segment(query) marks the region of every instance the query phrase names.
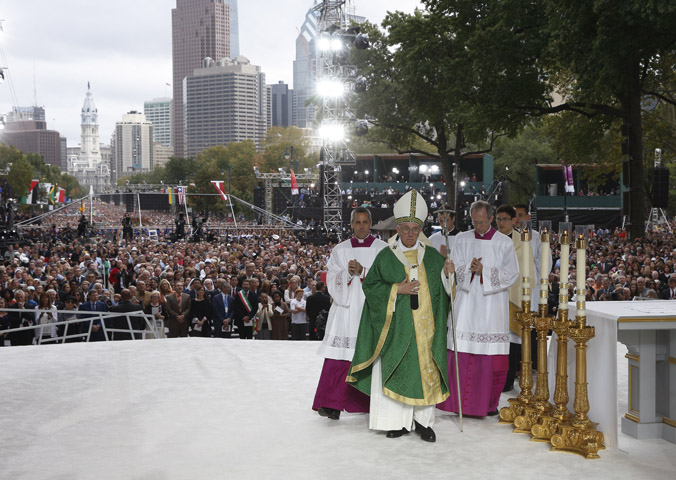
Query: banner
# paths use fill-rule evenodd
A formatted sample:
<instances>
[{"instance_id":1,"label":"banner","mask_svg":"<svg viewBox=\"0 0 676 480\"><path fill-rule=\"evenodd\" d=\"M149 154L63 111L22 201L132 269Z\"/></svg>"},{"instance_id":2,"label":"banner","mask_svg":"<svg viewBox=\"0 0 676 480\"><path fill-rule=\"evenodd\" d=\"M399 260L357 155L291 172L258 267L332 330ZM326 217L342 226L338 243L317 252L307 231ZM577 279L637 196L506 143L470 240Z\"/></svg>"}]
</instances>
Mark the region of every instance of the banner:
<instances>
[{"instance_id":1,"label":"banner","mask_svg":"<svg viewBox=\"0 0 676 480\"><path fill-rule=\"evenodd\" d=\"M297 195L299 194L299 190L297 181L293 169L290 170L291 174L291 191L292 195Z\"/></svg>"},{"instance_id":2,"label":"banner","mask_svg":"<svg viewBox=\"0 0 676 480\"><path fill-rule=\"evenodd\" d=\"M39 184L39 180L33 179L30 186L29 186L27 194L25 198L25 204L36 204L38 199L38 193L39 189L35 187Z\"/></svg>"},{"instance_id":3,"label":"banner","mask_svg":"<svg viewBox=\"0 0 676 480\"><path fill-rule=\"evenodd\" d=\"M56 197L56 201L59 203L65 203L65 193L66 193L65 189L59 188L58 189L57 195Z\"/></svg>"},{"instance_id":4,"label":"banner","mask_svg":"<svg viewBox=\"0 0 676 480\"><path fill-rule=\"evenodd\" d=\"M55 204L57 200L58 189L59 188L54 185L50 185L50 187L48 195L49 202L53 205Z\"/></svg>"},{"instance_id":5,"label":"banner","mask_svg":"<svg viewBox=\"0 0 676 480\"><path fill-rule=\"evenodd\" d=\"M228 202L228 196L225 194L224 189L224 181L220 181L216 180L218 181L211 181L211 183L218 192L220 196L224 201Z\"/></svg>"},{"instance_id":6,"label":"banner","mask_svg":"<svg viewBox=\"0 0 676 480\"><path fill-rule=\"evenodd\" d=\"M168 188L167 191L168 195L168 201L169 205L173 205L175 203L174 196L174 192L172 188Z\"/></svg>"},{"instance_id":7,"label":"banner","mask_svg":"<svg viewBox=\"0 0 676 480\"><path fill-rule=\"evenodd\" d=\"M178 204L180 205L184 205L185 203L185 195L187 188L187 187L180 186L175 189L177 194L178 200Z\"/></svg>"},{"instance_id":8,"label":"banner","mask_svg":"<svg viewBox=\"0 0 676 480\"><path fill-rule=\"evenodd\" d=\"M564 181L564 189L566 193L575 193L573 175L572 166L568 165L562 164L563 169Z\"/></svg>"}]
</instances>

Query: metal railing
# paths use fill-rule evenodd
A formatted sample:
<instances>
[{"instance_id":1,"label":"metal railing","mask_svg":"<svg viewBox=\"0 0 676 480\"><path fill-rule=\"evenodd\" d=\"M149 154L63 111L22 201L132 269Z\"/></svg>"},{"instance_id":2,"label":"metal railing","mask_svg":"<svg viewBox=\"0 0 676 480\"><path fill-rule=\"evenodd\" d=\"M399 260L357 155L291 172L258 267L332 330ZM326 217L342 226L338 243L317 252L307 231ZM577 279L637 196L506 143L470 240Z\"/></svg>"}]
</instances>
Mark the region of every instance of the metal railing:
<instances>
[{"instance_id":1,"label":"metal railing","mask_svg":"<svg viewBox=\"0 0 676 480\"><path fill-rule=\"evenodd\" d=\"M122 340L133 340L165 338L165 329L163 320L157 320L154 316L141 311L125 312L97 312L78 310L56 310L57 318L48 322L38 323L38 318L42 317L41 313L53 314L55 310L47 310L20 308L0 308L0 316L8 315L4 323L9 323L10 329L0 330L0 343L8 340L14 345L25 345L38 344ZM33 332L32 337L23 332Z\"/></svg>"}]
</instances>

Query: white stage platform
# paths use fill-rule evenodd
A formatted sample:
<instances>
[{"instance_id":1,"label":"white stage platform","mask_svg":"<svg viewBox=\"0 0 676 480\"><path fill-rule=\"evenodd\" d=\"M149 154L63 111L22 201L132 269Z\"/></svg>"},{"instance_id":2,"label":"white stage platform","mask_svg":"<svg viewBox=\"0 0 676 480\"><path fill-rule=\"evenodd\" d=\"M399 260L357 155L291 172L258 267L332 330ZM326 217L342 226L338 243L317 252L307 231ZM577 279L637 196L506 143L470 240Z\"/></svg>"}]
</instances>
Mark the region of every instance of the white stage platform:
<instances>
[{"instance_id":1,"label":"white stage platform","mask_svg":"<svg viewBox=\"0 0 676 480\"><path fill-rule=\"evenodd\" d=\"M70 480L109 479L159 480L180 479L274 479L417 478L627 478L673 479L676 471L676 446L663 440L637 440L620 433L619 449L601 450L601 460L587 460L578 455L549 451L548 444L530 442L528 436L512 434L510 427L497 424L497 418L464 419L464 433L459 432L457 415L439 414L435 425L437 444L423 443L415 433L395 440L367 429L367 416L346 414L337 422L320 417L310 409L323 359L316 355L317 343L197 339L158 340L0 348L0 433L0 478L9 480L48 479ZM626 368L619 368L619 392L626 392ZM506 405L507 394L503 394L500 406ZM624 352L621 347L617 357L623 361Z\"/></svg>"}]
</instances>

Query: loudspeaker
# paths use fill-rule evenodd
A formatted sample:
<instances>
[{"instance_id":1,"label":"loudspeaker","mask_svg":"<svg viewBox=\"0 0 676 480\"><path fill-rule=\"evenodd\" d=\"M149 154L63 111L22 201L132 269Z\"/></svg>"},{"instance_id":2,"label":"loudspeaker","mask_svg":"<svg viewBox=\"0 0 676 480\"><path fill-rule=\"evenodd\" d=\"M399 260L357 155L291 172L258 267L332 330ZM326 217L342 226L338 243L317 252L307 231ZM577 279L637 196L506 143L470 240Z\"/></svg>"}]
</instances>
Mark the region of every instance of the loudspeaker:
<instances>
[{"instance_id":1,"label":"loudspeaker","mask_svg":"<svg viewBox=\"0 0 676 480\"><path fill-rule=\"evenodd\" d=\"M134 196L136 196L132 193L126 193L122 195L124 196L126 212L130 213L134 211Z\"/></svg>"},{"instance_id":2,"label":"loudspeaker","mask_svg":"<svg viewBox=\"0 0 676 480\"><path fill-rule=\"evenodd\" d=\"M655 168L653 172L652 197L652 204L653 208L668 208L669 180L669 168Z\"/></svg>"},{"instance_id":3,"label":"loudspeaker","mask_svg":"<svg viewBox=\"0 0 676 480\"><path fill-rule=\"evenodd\" d=\"M622 214L628 216L632 215L631 214L631 201L630 190L626 190L628 191L623 192L623 197Z\"/></svg>"},{"instance_id":4,"label":"loudspeaker","mask_svg":"<svg viewBox=\"0 0 676 480\"><path fill-rule=\"evenodd\" d=\"M278 215L286 211L288 206L290 202L290 187L273 187L273 213Z\"/></svg>"},{"instance_id":5,"label":"loudspeaker","mask_svg":"<svg viewBox=\"0 0 676 480\"><path fill-rule=\"evenodd\" d=\"M254 205L259 208L265 210L265 189L259 183L259 186L254 189Z\"/></svg>"},{"instance_id":6,"label":"loudspeaker","mask_svg":"<svg viewBox=\"0 0 676 480\"><path fill-rule=\"evenodd\" d=\"M629 186L630 184L631 175L630 170L630 161L628 160L624 160L622 166L622 184Z\"/></svg>"}]
</instances>

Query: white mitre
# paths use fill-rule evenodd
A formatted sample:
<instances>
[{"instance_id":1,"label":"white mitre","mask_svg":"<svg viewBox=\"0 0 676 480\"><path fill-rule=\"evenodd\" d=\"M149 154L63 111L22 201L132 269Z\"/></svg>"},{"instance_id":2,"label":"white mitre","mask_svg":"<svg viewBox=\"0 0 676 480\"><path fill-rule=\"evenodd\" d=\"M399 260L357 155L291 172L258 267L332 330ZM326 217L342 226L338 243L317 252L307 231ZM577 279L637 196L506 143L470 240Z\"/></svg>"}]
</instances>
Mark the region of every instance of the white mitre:
<instances>
[{"instance_id":1,"label":"white mitre","mask_svg":"<svg viewBox=\"0 0 676 480\"><path fill-rule=\"evenodd\" d=\"M428 215L428 207L423 197L414 189L408 192L399 199L395 204L393 210L397 225L405 223L415 223L422 227Z\"/></svg>"}]
</instances>

